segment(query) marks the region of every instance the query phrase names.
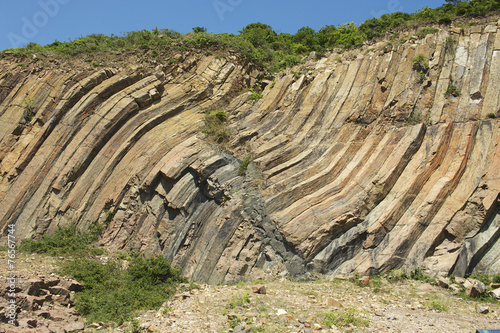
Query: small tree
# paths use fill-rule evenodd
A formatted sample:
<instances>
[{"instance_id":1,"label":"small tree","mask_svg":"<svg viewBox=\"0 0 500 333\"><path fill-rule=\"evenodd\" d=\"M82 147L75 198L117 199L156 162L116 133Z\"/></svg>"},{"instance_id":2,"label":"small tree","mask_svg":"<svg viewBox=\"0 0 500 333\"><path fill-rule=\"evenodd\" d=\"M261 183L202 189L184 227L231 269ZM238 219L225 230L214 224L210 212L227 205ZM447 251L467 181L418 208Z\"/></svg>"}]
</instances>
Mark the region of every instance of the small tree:
<instances>
[{"instance_id":1,"label":"small tree","mask_svg":"<svg viewBox=\"0 0 500 333\"><path fill-rule=\"evenodd\" d=\"M193 32L196 33L205 33L207 32L207 28L205 27L201 27L197 26L197 27L192 28Z\"/></svg>"},{"instance_id":2,"label":"small tree","mask_svg":"<svg viewBox=\"0 0 500 333\"><path fill-rule=\"evenodd\" d=\"M418 54L417 56L412 59L413 65L413 69L417 72L419 81L421 83L423 82L429 70L429 64L427 58L422 54Z\"/></svg>"}]
</instances>

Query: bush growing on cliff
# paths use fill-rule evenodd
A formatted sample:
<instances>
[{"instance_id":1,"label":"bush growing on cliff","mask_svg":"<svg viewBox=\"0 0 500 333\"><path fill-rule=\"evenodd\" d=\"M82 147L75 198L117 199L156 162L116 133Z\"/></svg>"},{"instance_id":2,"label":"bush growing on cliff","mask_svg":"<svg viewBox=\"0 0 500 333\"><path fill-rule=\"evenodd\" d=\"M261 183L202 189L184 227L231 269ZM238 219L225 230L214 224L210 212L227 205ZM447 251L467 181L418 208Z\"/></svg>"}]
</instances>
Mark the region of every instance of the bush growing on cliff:
<instances>
[{"instance_id":1,"label":"bush growing on cliff","mask_svg":"<svg viewBox=\"0 0 500 333\"><path fill-rule=\"evenodd\" d=\"M35 115L35 111L37 107L37 106L34 101L33 98L28 98L23 101L24 108L23 117L25 124L29 124Z\"/></svg>"},{"instance_id":2,"label":"bush growing on cliff","mask_svg":"<svg viewBox=\"0 0 500 333\"><path fill-rule=\"evenodd\" d=\"M461 95L461 94L457 86L455 86L451 81L445 93L445 97L447 97L451 95L457 97Z\"/></svg>"},{"instance_id":3,"label":"bush growing on cliff","mask_svg":"<svg viewBox=\"0 0 500 333\"><path fill-rule=\"evenodd\" d=\"M422 83L424 80L430 67L429 68L429 63L426 57L422 54L418 54L416 57L412 58L413 68L417 73L419 82Z\"/></svg>"},{"instance_id":4,"label":"bush growing on cliff","mask_svg":"<svg viewBox=\"0 0 500 333\"><path fill-rule=\"evenodd\" d=\"M251 155L247 155L244 160L240 163L238 173L239 176L243 176L245 175L249 164L252 156Z\"/></svg>"},{"instance_id":5,"label":"bush growing on cliff","mask_svg":"<svg viewBox=\"0 0 500 333\"><path fill-rule=\"evenodd\" d=\"M205 128L202 132L212 137L219 143L225 142L229 140L231 134L226 124L227 120L229 116L225 111L219 110L214 110L206 113L204 118L205 124Z\"/></svg>"}]
</instances>

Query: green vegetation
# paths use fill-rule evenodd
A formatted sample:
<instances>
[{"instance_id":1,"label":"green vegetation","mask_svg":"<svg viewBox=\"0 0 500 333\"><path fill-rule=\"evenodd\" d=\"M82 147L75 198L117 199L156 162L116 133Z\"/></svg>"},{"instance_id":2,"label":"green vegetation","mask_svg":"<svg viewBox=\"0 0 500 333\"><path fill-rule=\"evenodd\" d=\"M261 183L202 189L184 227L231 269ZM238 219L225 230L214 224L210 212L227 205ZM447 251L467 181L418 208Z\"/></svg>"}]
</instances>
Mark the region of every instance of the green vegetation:
<instances>
[{"instance_id":1,"label":"green vegetation","mask_svg":"<svg viewBox=\"0 0 500 333\"><path fill-rule=\"evenodd\" d=\"M457 97L461 95L461 94L457 86L454 85L453 82L450 82L448 87L445 93L445 97L447 97L451 95Z\"/></svg>"},{"instance_id":2,"label":"green vegetation","mask_svg":"<svg viewBox=\"0 0 500 333\"><path fill-rule=\"evenodd\" d=\"M219 143L228 141L231 135L226 123L229 116L225 111L219 110L214 110L206 113L204 118L205 124L205 128L203 132L212 137Z\"/></svg>"},{"instance_id":3,"label":"green vegetation","mask_svg":"<svg viewBox=\"0 0 500 333\"><path fill-rule=\"evenodd\" d=\"M493 119L497 118L496 117L496 114L494 113L488 113L487 117ZM500 283L499 281L498 283Z\"/></svg>"},{"instance_id":4,"label":"green vegetation","mask_svg":"<svg viewBox=\"0 0 500 333\"><path fill-rule=\"evenodd\" d=\"M255 102L262 98L263 96L263 94L255 91L251 88L248 90L252 93L249 97L248 100Z\"/></svg>"},{"instance_id":5,"label":"green vegetation","mask_svg":"<svg viewBox=\"0 0 500 333\"><path fill-rule=\"evenodd\" d=\"M324 318L322 324L331 327L335 325L337 327L345 327L351 325L368 327L369 323L368 319L361 318L357 311L351 308L343 311L327 312L319 315Z\"/></svg>"},{"instance_id":6,"label":"green vegetation","mask_svg":"<svg viewBox=\"0 0 500 333\"><path fill-rule=\"evenodd\" d=\"M238 171L238 175L240 176L244 176L246 174L247 168L250 162L252 156L251 155L247 155L244 160L240 163Z\"/></svg>"},{"instance_id":7,"label":"green vegetation","mask_svg":"<svg viewBox=\"0 0 500 333\"><path fill-rule=\"evenodd\" d=\"M420 269L413 270L409 274L405 271L401 269L397 269L389 272L384 275L390 283L395 283L405 281L410 279L413 280L425 282L433 285L437 285L436 279L424 275Z\"/></svg>"},{"instance_id":8,"label":"green vegetation","mask_svg":"<svg viewBox=\"0 0 500 333\"><path fill-rule=\"evenodd\" d=\"M427 34L431 34L435 33L439 31L439 29L430 27L420 28L416 35L421 38L426 36Z\"/></svg>"},{"instance_id":9,"label":"green vegetation","mask_svg":"<svg viewBox=\"0 0 500 333\"><path fill-rule=\"evenodd\" d=\"M23 101L24 109L23 118L26 124L29 124L35 115L36 114L35 110L37 107L37 105L35 103L33 98L28 98Z\"/></svg>"},{"instance_id":10,"label":"green vegetation","mask_svg":"<svg viewBox=\"0 0 500 333\"><path fill-rule=\"evenodd\" d=\"M448 36L445 40L445 52L450 55L454 55L456 51L456 49L458 42L456 38L452 36Z\"/></svg>"},{"instance_id":11,"label":"green vegetation","mask_svg":"<svg viewBox=\"0 0 500 333\"><path fill-rule=\"evenodd\" d=\"M193 32L196 33L205 33L207 32L207 28L205 27L196 27L192 28Z\"/></svg>"},{"instance_id":12,"label":"green vegetation","mask_svg":"<svg viewBox=\"0 0 500 333\"><path fill-rule=\"evenodd\" d=\"M428 307L431 309L442 312L445 312L449 310L448 306L445 305L442 301L436 300L432 300L426 303L427 307Z\"/></svg>"},{"instance_id":13,"label":"green vegetation","mask_svg":"<svg viewBox=\"0 0 500 333\"><path fill-rule=\"evenodd\" d=\"M103 249L95 247L92 244L97 241L103 230L103 226L96 222L90 227L90 231L86 232L79 231L75 226L60 227L54 234L44 234L39 240L31 239L26 239L22 240L19 249L23 252L31 254L32 253L48 254L52 256L71 255L82 255L91 254L98 255L104 253Z\"/></svg>"},{"instance_id":14,"label":"green vegetation","mask_svg":"<svg viewBox=\"0 0 500 333\"><path fill-rule=\"evenodd\" d=\"M180 274L180 269L171 267L170 263L162 256L145 259L139 256L134 256L131 264L126 270L122 270L119 261L110 260L106 263L102 263L95 260L84 258L63 263L60 274L71 275L78 281L83 283L83 290L76 295L75 307L80 314L87 318L88 322L110 322L120 325L124 322L131 319L136 311L141 310L155 309L160 307L162 303L174 294L176 289L175 285L187 281Z\"/></svg>"},{"instance_id":15,"label":"green vegetation","mask_svg":"<svg viewBox=\"0 0 500 333\"><path fill-rule=\"evenodd\" d=\"M410 125L414 125L417 124L422 123L422 116L420 112L413 112L407 116L406 120Z\"/></svg>"},{"instance_id":16,"label":"green vegetation","mask_svg":"<svg viewBox=\"0 0 500 333\"><path fill-rule=\"evenodd\" d=\"M378 38L391 33L395 42L399 37L398 29L412 28L427 24L447 24L468 17L482 17L500 11L500 2L495 0L470 0L468 1L450 1L435 9L425 7L413 13L397 12L370 19L359 25L352 22L337 26L327 25L317 31L309 27L302 27L295 34L278 33L270 26L259 22L247 25L237 34L209 34L206 27L194 27L191 33L183 34L167 29L144 30L129 32L121 36L94 34L63 42L57 41L45 46L30 42L26 47L8 50L17 56L30 56L36 53L48 55L60 54L69 56L82 54L90 56L100 52L119 51L152 50L148 55L161 62L168 64L171 51L201 50L207 55L226 50L237 50L243 58L270 72L276 72L303 62L303 57L314 50L319 58L328 51L358 48L366 41ZM416 35L421 36L436 32L437 28L423 28ZM4 57L6 53L0 53L0 57Z\"/></svg>"},{"instance_id":17,"label":"green vegetation","mask_svg":"<svg viewBox=\"0 0 500 333\"><path fill-rule=\"evenodd\" d=\"M478 280L482 282L487 286L492 283L500 283L500 274L499 274L492 276L487 275L483 274L474 274L470 276L472 278Z\"/></svg>"},{"instance_id":18,"label":"green vegetation","mask_svg":"<svg viewBox=\"0 0 500 333\"><path fill-rule=\"evenodd\" d=\"M241 307L246 304L250 303L250 298L249 293L248 293L244 292L246 293L235 295L230 302L229 300L228 307L232 309L233 309L237 307Z\"/></svg>"},{"instance_id":19,"label":"green vegetation","mask_svg":"<svg viewBox=\"0 0 500 333\"><path fill-rule=\"evenodd\" d=\"M424 80L429 70L429 63L426 57L422 54L418 54L416 57L412 58L413 68L413 69L417 72L419 81L421 84Z\"/></svg>"},{"instance_id":20,"label":"green vegetation","mask_svg":"<svg viewBox=\"0 0 500 333\"><path fill-rule=\"evenodd\" d=\"M36 253L57 256L72 255L75 259L63 262L59 273L71 276L83 284L83 290L76 295L75 306L78 312L92 322L109 322L120 325L131 318L137 310L159 308L163 302L175 293L175 284L188 281L180 275L180 269L171 267L170 263L162 256L146 259L136 254L118 253L119 260L110 259L104 263L86 257L90 255L102 255L104 250L93 246L113 217L113 212L105 211L106 219L102 225L97 221L92 224L87 232L80 231L74 226L61 227L55 233L43 235L39 240L29 239L23 240L20 245L20 251L27 253ZM122 260L129 260L132 264L126 269L122 269Z\"/></svg>"}]
</instances>

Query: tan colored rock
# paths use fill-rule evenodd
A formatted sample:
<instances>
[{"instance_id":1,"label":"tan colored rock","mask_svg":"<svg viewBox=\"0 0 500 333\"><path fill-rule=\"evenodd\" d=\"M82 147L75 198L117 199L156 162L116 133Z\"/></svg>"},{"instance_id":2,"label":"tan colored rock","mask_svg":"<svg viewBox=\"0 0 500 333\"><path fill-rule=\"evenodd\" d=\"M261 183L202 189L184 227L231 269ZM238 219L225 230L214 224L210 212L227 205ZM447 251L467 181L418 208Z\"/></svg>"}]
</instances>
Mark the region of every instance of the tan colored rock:
<instances>
[{"instance_id":1,"label":"tan colored rock","mask_svg":"<svg viewBox=\"0 0 500 333\"><path fill-rule=\"evenodd\" d=\"M446 288L445 289L450 287L450 282L448 278L444 278L442 277L437 280L437 282L438 286L442 288Z\"/></svg>"},{"instance_id":2,"label":"tan colored rock","mask_svg":"<svg viewBox=\"0 0 500 333\"><path fill-rule=\"evenodd\" d=\"M370 280L369 276L365 276L363 277L359 278L357 282L360 287L365 287L369 285Z\"/></svg>"},{"instance_id":3,"label":"tan colored rock","mask_svg":"<svg viewBox=\"0 0 500 333\"><path fill-rule=\"evenodd\" d=\"M480 304L477 304L476 307L476 312L480 313L481 314L485 314L489 313L489 308Z\"/></svg>"},{"instance_id":4,"label":"tan colored rock","mask_svg":"<svg viewBox=\"0 0 500 333\"><path fill-rule=\"evenodd\" d=\"M258 285L253 285L251 288L253 293L260 294L266 294L266 289L265 285L260 284Z\"/></svg>"},{"instance_id":5,"label":"tan colored rock","mask_svg":"<svg viewBox=\"0 0 500 333\"><path fill-rule=\"evenodd\" d=\"M490 274L498 271L500 247L497 237L500 226L490 221L500 190L500 128L497 120L488 118L500 109L498 89L500 82L500 36L494 24L480 24L464 31L451 30L457 40L456 50L445 51L445 31L383 50L359 54L354 50L339 62L336 54L292 68L271 79L233 54L223 58L193 53L172 55L177 62L166 67L149 64L127 68L85 69L74 66L62 72L55 69L53 60L46 68L19 68L10 54L0 60L0 228L15 223L19 238L36 237L76 221L78 229L86 230L93 221L105 221L107 209L115 214L101 241L110 251L125 248L169 257L191 280L231 284L246 277L262 275L303 277L315 271L329 276L378 273L400 267L409 272L421 267L432 276L465 276L473 269ZM233 136L222 144L205 132L204 113L225 104L229 117L224 129ZM262 80L268 80L262 99L255 103L248 101L248 94L235 94ZM422 53L431 68L421 83L411 60ZM23 100L33 98L39 107L28 125L23 117ZM253 158L246 177L238 177L239 161L250 153ZM451 83L460 90L459 96L444 96ZM33 296L55 285L32 287ZM68 68L66 61L57 59L62 67Z\"/></svg>"},{"instance_id":6,"label":"tan colored rock","mask_svg":"<svg viewBox=\"0 0 500 333\"><path fill-rule=\"evenodd\" d=\"M325 301L326 306L331 307L337 308L341 308L343 307L341 302L337 300L332 297L327 297Z\"/></svg>"},{"instance_id":7,"label":"tan colored rock","mask_svg":"<svg viewBox=\"0 0 500 333\"><path fill-rule=\"evenodd\" d=\"M467 279L467 280L464 284L465 289L466 287L466 294L471 297L478 297L482 294L487 290L486 286L481 281L473 279Z\"/></svg>"},{"instance_id":8,"label":"tan colored rock","mask_svg":"<svg viewBox=\"0 0 500 333\"><path fill-rule=\"evenodd\" d=\"M150 326L149 326L147 330L149 331L147 332L155 332L159 331L158 327L156 325L152 325Z\"/></svg>"},{"instance_id":9,"label":"tan colored rock","mask_svg":"<svg viewBox=\"0 0 500 333\"><path fill-rule=\"evenodd\" d=\"M493 290L489 292L489 295L497 299L500 299L500 288Z\"/></svg>"}]
</instances>

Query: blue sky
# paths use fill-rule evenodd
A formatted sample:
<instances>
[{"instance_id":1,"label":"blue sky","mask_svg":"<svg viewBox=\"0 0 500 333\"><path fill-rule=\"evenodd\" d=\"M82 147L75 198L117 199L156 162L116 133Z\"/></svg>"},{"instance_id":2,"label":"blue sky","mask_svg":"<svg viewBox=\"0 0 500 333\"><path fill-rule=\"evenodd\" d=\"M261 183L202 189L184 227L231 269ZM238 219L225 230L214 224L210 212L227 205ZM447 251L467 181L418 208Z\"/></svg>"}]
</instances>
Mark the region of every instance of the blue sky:
<instances>
[{"instance_id":1,"label":"blue sky","mask_svg":"<svg viewBox=\"0 0 500 333\"><path fill-rule=\"evenodd\" d=\"M167 28L183 33L190 32L194 26L205 26L209 32L218 33L225 32L236 33L249 23L260 22L270 25L278 32L294 33L302 27L307 26L317 30L328 24L338 25L349 22L361 23L367 19L396 11L401 11L411 13L425 6L435 8L443 4L445 0L385 0L381 1L365 0L334 1L330 0L187 0L180 1L159 0L0 0L0 50L13 47L24 46L30 41L44 45L56 40L63 41L95 33L120 35L125 32L144 29Z\"/></svg>"}]
</instances>

